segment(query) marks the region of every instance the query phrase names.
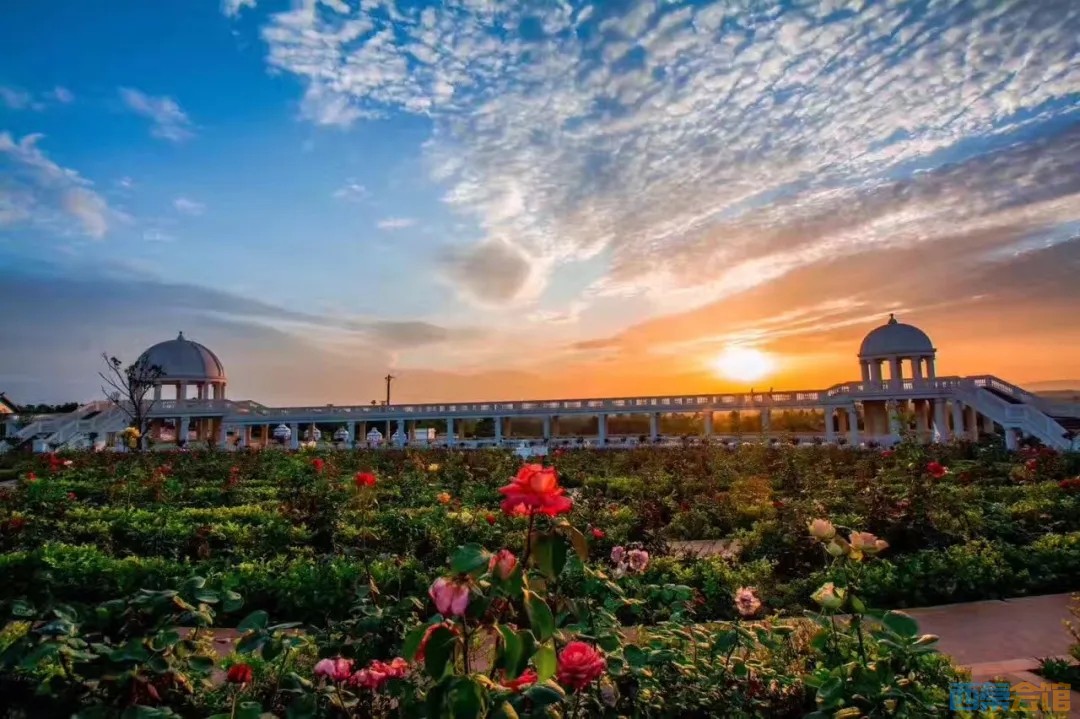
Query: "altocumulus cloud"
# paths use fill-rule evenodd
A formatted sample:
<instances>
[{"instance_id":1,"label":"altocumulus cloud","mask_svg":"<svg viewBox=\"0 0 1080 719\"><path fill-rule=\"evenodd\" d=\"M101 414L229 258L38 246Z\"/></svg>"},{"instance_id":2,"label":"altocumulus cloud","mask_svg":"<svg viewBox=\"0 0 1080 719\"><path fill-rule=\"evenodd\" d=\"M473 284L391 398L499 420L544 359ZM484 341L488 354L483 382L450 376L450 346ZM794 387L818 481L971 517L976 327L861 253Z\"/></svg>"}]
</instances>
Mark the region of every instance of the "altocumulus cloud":
<instances>
[{"instance_id":1,"label":"altocumulus cloud","mask_svg":"<svg viewBox=\"0 0 1080 719\"><path fill-rule=\"evenodd\" d=\"M262 31L271 65L305 80L304 115L317 123L342 124L399 112L428 116L435 126L428 146L436 180L447 187L446 203L474 218L488 235L475 249L448 251L444 267L467 297L510 304L530 299L558 265L603 254L609 271L591 290L591 296L636 292L693 305L774 280L795 268L887 244L928 242L954 231L957 212L944 207L877 214L861 199L882 185L986 144L1004 143L1014 134L1075 109L1080 49L1080 4L1000 0L930 4L892 0L852 10L842 3L680 2L618 4L444 2L418 10L367 0L354 9L342 2L307 2L269 17ZM854 196L866 214L848 228L794 240L805 222L845 208ZM983 217L960 217L973 232L987 229ZM1009 192L1003 185L979 191L984 198ZM233 13L253 2L228 2Z\"/></svg>"},{"instance_id":2,"label":"altocumulus cloud","mask_svg":"<svg viewBox=\"0 0 1080 719\"><path fill-rule=\"evenodd\" d=\"M173 142L186 140L194 136L194 127L189 117L174 98L165 96L157 97L149 95L137 89L122 87L119 91L120 98L129 110L151 121L151 136Z\"/></svg>"},{"instance_id":3,"label":"altocumulus cloud","mask_svg":"<svg viewBox=\"0 0 1080 719\"><path fill-rule=\"evenodd\" d=\"M17 141L8 132L0 132L0 227L29 224L57 235L81 234L97 239L104 237L111 222L129 219L125 215L110 208L102 196L95 191L91 182L72 169L61 166L47 156L38 146L44 136L37 134L26 135Z\"/></svg>"}]
</instances>

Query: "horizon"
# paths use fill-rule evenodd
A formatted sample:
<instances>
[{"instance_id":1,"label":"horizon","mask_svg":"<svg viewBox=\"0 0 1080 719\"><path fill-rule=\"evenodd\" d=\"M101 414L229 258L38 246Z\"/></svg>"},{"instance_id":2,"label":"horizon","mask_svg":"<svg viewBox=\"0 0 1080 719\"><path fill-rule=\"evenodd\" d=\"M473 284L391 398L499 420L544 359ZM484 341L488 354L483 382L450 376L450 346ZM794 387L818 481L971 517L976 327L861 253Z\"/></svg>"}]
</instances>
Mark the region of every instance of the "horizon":
<instances>
[{"instance_id":1,"label":"horizon","mask_svg":"<svg viewBox=\"0 0 1080 719\"><path fill-rule=\"evenodd\" d=\"M1080 86L1080 4L980 2L952 8L900 1L860 7L695 0L561 3L393 0L230 0L161 7L122 0L105 9L63 1L8 9L0 34L0 245L1 391L22 405L97 398L101 352L132 362L145 348L183 333L218 354L229 376L228 397L273 405L362 404L384 397L383 375L394 373L393 403L818 389L859 378L858 343L890 314L925 331L938 349L938 376L990 374L1038 391L1076 390L1080 357Z\"/></svg>"}]
</instances>

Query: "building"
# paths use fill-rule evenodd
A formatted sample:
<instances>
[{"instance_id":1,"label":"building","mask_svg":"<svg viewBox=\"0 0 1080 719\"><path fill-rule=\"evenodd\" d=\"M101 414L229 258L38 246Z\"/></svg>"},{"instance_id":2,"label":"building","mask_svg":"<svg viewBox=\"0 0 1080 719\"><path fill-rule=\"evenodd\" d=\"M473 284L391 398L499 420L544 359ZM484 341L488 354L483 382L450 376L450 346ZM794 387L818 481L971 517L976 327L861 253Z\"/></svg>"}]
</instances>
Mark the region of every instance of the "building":
<instances>
[{"instance_id":1,"label":"building","mask_svg":"<svg viewBox=\"0 0 1080 719\"><path fill-rule=\"evenodd\" d=\"M268 407L253 401L226 399L227 378L224 365L210 349L183 336L152 346L140 359L161 369L148 394L148 431L155 446L180 446L196 443L227 448L283 446L296 448L303 442L327 442L340 447L416 444L472 447L521 445L522 436L513 434L513 420L526 420L541 431L528 441L541 445L568 441L559 431L560 419L590 417L595 429L584 442L601 447L631 446L640 442L683 441L663 431L665 418L692 415L702 438L748 439L739 418L743 413L756 416L754 435L776 439L791 434L773 429L773 417L790 410L808 410L820 417L818 431L797 433L799 439L854 445L896 443L905 430L927 442L1000 434L1010 450L1030 438L1057 449L1077 448L1076 432L1080 429L1080 405L1054 403L991 375L937 377L936 348L924 331L891 317L866 335L857 354L861 378L822 389L738 393L490 402L350 406ZM25 427L13 438L17 443L33 439L35 449L113 445L129 420L127 414L109 402L94 402L46 425ZM640 436L609 433L610 420L627 415L644 416L648 430ZM467 439L461 434L465 422L493 420L493 437ZM716 418L735 418L726 431L717 431ZM416 430L418 421L439 426L442 431Z\"/></svg>"}]
</instances>

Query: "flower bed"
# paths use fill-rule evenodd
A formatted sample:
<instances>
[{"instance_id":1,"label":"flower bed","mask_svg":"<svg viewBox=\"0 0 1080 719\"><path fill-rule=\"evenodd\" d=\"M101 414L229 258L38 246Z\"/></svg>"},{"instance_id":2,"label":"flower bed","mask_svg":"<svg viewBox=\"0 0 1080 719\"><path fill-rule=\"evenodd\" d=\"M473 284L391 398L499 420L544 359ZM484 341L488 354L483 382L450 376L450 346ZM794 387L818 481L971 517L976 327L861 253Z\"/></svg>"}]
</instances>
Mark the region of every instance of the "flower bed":
<instances>
[{"instance_id":1,"label":"flower bed","mask_svg":"<svg viewBox=\"0 0 1080 719\"><path fill-rule=\"evenodd\" d=\"M906 617L883 609L1075 588L1080 571L1080 489L1076 457L1038 451L1011 457L992 447L903 445L891 452L824 447L652 448L620 452L558 451L551 467L526 466L504 451L424 452L91 454L49 458L21 468L19 485L0 496L0 599L19 621L0 642L1 677L17 703L31 684L50 697L57 712L92 703L106 712L175 712L187 716L267 711L293 715L542 716L550 709L563 715L724 716L863 716L937 716L954 671ZM223 667L217 665L199 633L179 639L169 632L177 626L237 626L247 632ZM727 539L725 555L695 559L667 555L667 540L710 537ZM813 610L819 621L808 627L783 616ZM840 629L827 618L838 611L856 618ZM897 685L898 676L918 677L919 685ZM631 642L622 627L638 626Z\"/></svg>"}]
</instances>

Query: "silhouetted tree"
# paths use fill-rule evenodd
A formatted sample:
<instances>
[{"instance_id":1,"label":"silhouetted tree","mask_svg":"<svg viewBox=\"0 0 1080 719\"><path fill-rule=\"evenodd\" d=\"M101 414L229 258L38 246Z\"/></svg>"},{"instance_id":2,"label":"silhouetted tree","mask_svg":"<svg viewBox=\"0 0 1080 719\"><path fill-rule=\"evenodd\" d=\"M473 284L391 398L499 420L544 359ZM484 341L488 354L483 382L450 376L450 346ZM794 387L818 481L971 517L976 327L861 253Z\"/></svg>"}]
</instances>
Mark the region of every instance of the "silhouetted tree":
<instances>
[{"instance_id":1,"label":"silhouetted tree","mask_svg":"<svg viewBox=\"0 0 1080 719\"><path fill-rule=\"evenodd\" d=\"M147 397L157 381L161 378L163 371L161 367L150 363L142 356L132 364L124 367L120 359L103 353L102 357L105 364L105 370L98 373L104 383L102 390L106 398L125 413L129 417L130 425L139 431L138 450L144 447L147 419L156 401L153 396Z\"/></svg>"}]
</instances>

